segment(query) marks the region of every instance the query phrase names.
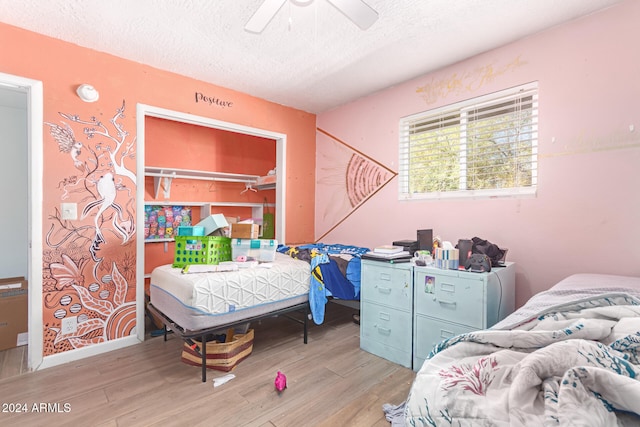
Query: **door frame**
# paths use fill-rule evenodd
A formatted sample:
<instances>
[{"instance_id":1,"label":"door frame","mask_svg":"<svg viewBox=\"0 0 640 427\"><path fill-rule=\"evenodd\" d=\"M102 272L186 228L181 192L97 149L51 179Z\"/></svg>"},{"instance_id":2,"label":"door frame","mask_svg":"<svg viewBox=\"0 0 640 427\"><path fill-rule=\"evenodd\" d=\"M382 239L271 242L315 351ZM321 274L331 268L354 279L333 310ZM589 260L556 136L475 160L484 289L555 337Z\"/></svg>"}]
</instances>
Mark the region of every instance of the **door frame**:
<instances>
[{"instance_id":1,"label":"door frame","mask_svg":"<svg viewBox=\"0 0 640 427\"><path fill-rule=\"evenodd\" d=\"M0 73L0 85L19 90L27 95L27 125L28 163L27 167L28 179L28 273L27 277L28 283L28 367L30 371L38 369L43 362L43 312L42 303L43 291L42 286L43 282L42 263L43 242L42 231L43 223L42 219L43 189L43 85L42 81L27 78L8 74Z\"/></svg>"}]
</instances>

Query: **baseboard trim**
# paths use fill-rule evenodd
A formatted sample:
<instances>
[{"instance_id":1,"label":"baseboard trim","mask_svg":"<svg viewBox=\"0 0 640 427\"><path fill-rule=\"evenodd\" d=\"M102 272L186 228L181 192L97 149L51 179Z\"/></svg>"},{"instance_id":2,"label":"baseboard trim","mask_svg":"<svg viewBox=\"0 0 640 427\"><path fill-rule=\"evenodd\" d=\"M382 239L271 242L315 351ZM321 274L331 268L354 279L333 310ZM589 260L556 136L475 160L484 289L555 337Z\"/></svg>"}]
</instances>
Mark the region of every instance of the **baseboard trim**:
<instances>
[{"instance_id":1,"label":"baseboard trim","mask_svg":"<svg viewBox=\"0 0 640 427\"><path fill-rule=\"evenodd\" d=\"M141 342L135 335L122 338L99 344L72 350L62 353L46 356L44 357L42 362L35 370L40 370L79 360L96 355L127 347Z\"/></svg>"}]
</instances>

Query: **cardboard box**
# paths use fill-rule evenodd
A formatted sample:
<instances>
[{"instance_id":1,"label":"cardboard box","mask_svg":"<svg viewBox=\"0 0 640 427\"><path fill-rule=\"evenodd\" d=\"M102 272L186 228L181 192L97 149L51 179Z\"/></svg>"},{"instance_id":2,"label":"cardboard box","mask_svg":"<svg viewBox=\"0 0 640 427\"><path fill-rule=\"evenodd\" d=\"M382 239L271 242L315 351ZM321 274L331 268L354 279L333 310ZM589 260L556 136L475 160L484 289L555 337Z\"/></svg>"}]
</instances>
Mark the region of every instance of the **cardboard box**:
<instances>
[{"instance_id":1,"label":"cardboard box","mask_svg":"<svg viewBox=\"0 0 640 427\"><path fill-rule=\"evenodd\" d=\"M259 235L260 230L260 226L258 224L246 223L235 223L231 225L231 238L236 239L257 239Z\"/></svg>"},{"instance_id":2,"label":"cardboard box","mask_svg":"<svg viewBox=\"0 0 640 427\"><path fill-rule=\"evenodd\" d=\"M15 277L13 278L0 279L0 350L3 350L16 347L27 343L28 323L28 282L22 277Z\"/></svg>"},{"instance_id":3,"label":"cardboard box","mask_svg":"<svg viewBox=\"0 0 640 427\"><path fill-rule=\"evenodd\" d=\"M230 224L238 223L240 221L239 217L233 217L225 216L226 221Z\"/></svg>"},{"instance_id":4,"label":"cardboard box","mask_svg":"<svg viewBox=\"0 0 640 427\"><path fill-rule=\"evenodd\" d=\"M223 235L222 231L217 231L229 226L223 214L213 214L199 222L196 226L199 227L204 227L204 236L208 236L212 235L217 232L217 235Z\"/></svg>"}]
</instances>

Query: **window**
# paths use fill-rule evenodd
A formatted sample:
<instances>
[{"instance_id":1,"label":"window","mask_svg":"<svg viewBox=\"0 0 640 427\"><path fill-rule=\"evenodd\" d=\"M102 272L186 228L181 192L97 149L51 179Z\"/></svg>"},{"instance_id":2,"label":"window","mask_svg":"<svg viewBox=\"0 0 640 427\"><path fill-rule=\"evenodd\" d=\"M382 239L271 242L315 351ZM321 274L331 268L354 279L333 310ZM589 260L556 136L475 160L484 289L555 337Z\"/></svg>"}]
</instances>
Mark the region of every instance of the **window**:
<instances>
[{"instance_id":1,"label":"window","mask_svg":"<svg viewBox=\"0 0 640 427\"><path fill-rule=\"evenodd\" d=\"M458 197L488 197L535 193L537 181L537 112L538 108L537 83L526 85L403 118L400 122L400 152L399 161L400 199L410 199Z\"/></svg>"}]
</instances>

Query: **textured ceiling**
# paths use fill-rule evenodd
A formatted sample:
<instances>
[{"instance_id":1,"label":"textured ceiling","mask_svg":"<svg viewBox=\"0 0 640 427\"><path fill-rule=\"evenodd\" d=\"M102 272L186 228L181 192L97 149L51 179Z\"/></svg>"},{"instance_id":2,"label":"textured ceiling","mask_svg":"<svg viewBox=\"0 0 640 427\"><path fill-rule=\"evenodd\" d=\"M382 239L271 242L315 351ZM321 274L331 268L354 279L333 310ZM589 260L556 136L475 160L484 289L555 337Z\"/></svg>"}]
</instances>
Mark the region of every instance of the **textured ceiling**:
<instances>
[{"instance_id":1,"label":"textured ceiling","mask_svg":"<svg viewBox=\"0 0 640 427\"><path fill-rule=\"evenodd\" d=\"M364 0L379 13L379 20L367 31L362 31L325 0L314 0L311 5L302 7L287 1L262 34L247 33L243 27L263 0L0 0L0 21L110 54L243 92L278 103L314 113L319 113L450 64L611 5L621 0Z\"/></svg>"}]
</instances>

